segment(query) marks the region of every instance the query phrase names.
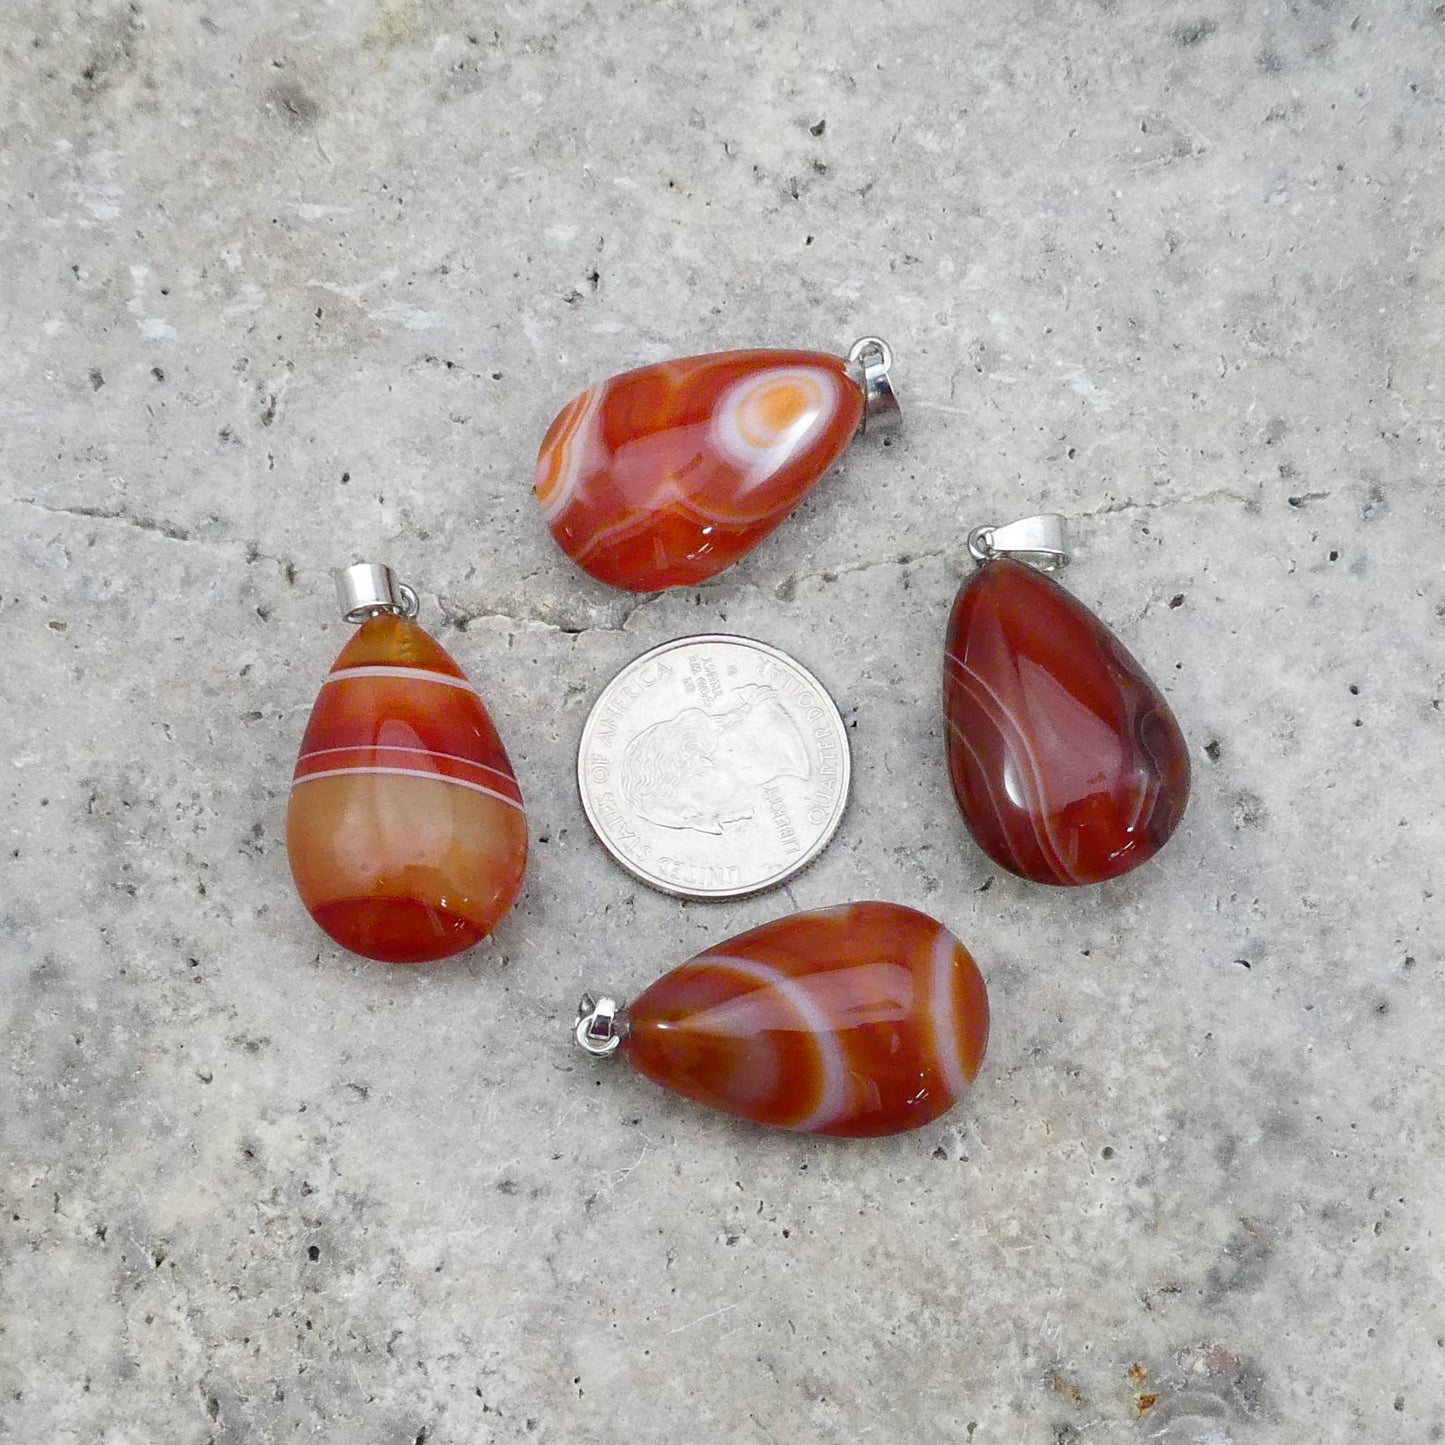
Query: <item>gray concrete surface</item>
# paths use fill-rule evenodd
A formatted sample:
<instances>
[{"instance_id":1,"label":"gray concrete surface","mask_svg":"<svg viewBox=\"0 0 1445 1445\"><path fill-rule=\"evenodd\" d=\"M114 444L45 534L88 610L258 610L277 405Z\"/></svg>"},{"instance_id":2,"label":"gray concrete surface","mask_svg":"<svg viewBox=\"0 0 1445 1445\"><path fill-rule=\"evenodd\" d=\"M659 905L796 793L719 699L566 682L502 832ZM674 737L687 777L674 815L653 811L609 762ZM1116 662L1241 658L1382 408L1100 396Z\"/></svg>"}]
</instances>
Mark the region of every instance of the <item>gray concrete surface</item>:
<instances>
[{"instance_id":1,"label":"gray concrete surface","mask_svg":"<svg viewBox=\"0 0 1445 1445\"><path fill-rule=\"evenodd\" d=\"M1426 1442L1445 1438L1440 898L1445 531L1442 521L1445 11L1427 0L1161 3L526 4L7 0L0 23L0 626L4 799L0 892L0 1438L109 1445L459 1445L463 1442ZM984 1075L965 1106L920 1135L853 1145L757 1132L569 1053L566 1025L584 983L632 991L700 947L790 908L873 896L925 907L969 941L990 981L996 1024ZM281 832L290 767L318 681L343 641L327 571L360 555L393 561L492 706L528 798L534 853L523 901L493 939L457 963L414 971L369 965L328 946L292 895ZM945 785L938 700L942 629L971 525L1049 507L1075 516L1080 558L1067 579L1164 683L1193 746L1196 794L1180 835L1153 865L1100 890L1052 892L999 875L969 841ZM865 441L761 550L708 587L639 604L590 582L556 552L529 495L534 447L556 408L585 384L646 359L752 343L841 347L870 330L892 341L908 429L889 449ZM687 907L631 884L588 836L570 770L588 701L624 660L679 632L740 630L792 651L832 687L854 731L855 798L835 845L784 897Z\"/></svg>"}]
</instances>

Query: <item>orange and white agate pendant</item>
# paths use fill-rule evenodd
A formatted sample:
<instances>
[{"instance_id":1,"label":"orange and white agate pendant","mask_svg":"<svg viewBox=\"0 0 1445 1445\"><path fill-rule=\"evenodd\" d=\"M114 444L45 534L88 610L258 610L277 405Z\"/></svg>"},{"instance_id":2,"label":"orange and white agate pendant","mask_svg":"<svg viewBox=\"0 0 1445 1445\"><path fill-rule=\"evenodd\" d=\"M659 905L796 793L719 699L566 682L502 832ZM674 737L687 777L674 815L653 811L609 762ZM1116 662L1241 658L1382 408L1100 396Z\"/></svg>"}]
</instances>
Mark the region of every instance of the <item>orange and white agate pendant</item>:
<instances>
[{"instance_id":1,"label":"orange and white agate pendant","mask_svg":"<svg viewBox=\"0 0 1445 1445\"><path fill-rule=\"evenodd\" d=\"M439 959L462 951L489 935L518 896L526 863L528 836L521 795L503 744L477 691L448 652L414 621L417 597L384 566L362 563L337 573L343 616L360 626L324 680L301 744L287 814L287 843L291 870L301 899L317 924L344 948L373 959L409 963Z\"/></svg>"},{"instance_id":2,"label":"orange and white agate pendant","mask_svg":"<svg viewBox=\"0 0 1445 1445\"><path fill-rule=\"evenodd\" d=\"M893 359L885 342L871 336L855 343L846 359L821 352L782 350L735 351L666 361L617 376L576 396L555 418L540 447L534 489L558 546L577 564L603 583L639 593L698 584L730 566L765 539L793 510L865 425L882 430L897 424L900 410L887 376Z\"/></svg>"},{"instance_id":3,"label":"orange and white agate pendant","mask_svg":"<svg viewBox=\"0 0 1445 1445\"><path fill-rule=\"evenodd\" d=\"M985 982L967 949L940 922L912 909L885 902L864 902L787 916L712 947L658 979L624 1010L612 999L584 996L575 1028L576 1043L593 1055L618 1053L643 1075L688 1099L757 1123L825 1135L855 1137L894 1134L928 1125L961 1099L977 1074L987 1044L989 1013Z\"/></svg>"}]
</instances>

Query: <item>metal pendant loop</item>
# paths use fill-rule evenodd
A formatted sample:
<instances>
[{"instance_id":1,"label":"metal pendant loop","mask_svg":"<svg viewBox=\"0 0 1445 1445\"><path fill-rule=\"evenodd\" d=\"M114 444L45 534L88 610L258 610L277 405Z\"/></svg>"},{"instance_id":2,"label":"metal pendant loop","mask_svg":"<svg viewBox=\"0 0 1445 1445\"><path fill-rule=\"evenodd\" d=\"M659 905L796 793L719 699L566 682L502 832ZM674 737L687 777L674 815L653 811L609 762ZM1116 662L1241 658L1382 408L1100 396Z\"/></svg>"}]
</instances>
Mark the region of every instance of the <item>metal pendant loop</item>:
<instances>
[{"instance_id":1,"label":"metal pendant loop","mask_svg":"<svg viewBox=\"0 0 1445 1445\"><path fill-rule=\"evenodd\" d=\"M978 526L969 534L968 543L970 553L980 564L1003 556L1022 562L1046 573L1056 571L1067 564L1071 556L1066 518L1059 514L1041 514L1022 519L1003 526Z\"/></svg>"},{"instance_id":2,"label":"metal pendant loop","mask_svg":"<svg viewBox=\"0 0 1445 1445\"><path fill-rule=\"evenodd\" d=\"M360 563L335 571L338 598L344 620L351 623L361 623L381 613L390 613L407 618L415 618L419 609L418 597L411 588L398 580L390 567L384 564Z\"/></svg>"},{"instance_id":3,"label":"metal pendant loop","mask_svg":"<svg viewBox=\"0 0 1445 1445\"><path fill-rule=\"evenodd\" d=\"M609 1056L619 1048L626 1032L625 1018L619 1017L619 1004L608 996L595 999L589 994L584 994L579 1004L574 1034L577 1044L589 1053L598 1056Z\"/></svg>"},{"instance_id":4,"label":"metal pendant loop","mask_svg":"<svg viewBox=\"0 0 1445 1445\"><path fill-rule=\"evenodd\" d=\"M881 338L870 336L861 338L850 347L846 357L849 372L864 394L864 414L859 426L860 434L872 429L880 431L895 431L901 424L901 410L888 375L893 361L891 349Z\"/></svg>"}]
</instances>

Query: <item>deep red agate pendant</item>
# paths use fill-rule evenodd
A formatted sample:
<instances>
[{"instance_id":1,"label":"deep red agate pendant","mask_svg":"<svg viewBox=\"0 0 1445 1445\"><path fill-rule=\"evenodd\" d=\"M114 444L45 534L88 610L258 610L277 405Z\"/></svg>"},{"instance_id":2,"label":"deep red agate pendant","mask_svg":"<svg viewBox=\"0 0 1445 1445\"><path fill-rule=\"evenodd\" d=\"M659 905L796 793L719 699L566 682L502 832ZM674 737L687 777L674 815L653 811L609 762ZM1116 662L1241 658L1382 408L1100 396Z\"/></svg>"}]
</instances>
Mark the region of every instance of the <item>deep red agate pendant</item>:
<instances>
[{"instance_id":1,"label":"deep red agate pendant","mask_svg":"<svg viewBox=\"0 0 1445 1445\"><path fill-rule=\"evenodd\" d=\"M856 342L845 359L819 352L776 350L738 351L673 360L625 373L579 395L556 416L539 449L535 490L549 526L563 551L596 579L616 587L644 593L700 583L743 557L791 513L865 425L882 429L897 424L900 414L888 377L892 356L884 341L870 337Z\"/></svg>"},{"instance_id":2,"label":"deep red agate pendant","mask_svg":"<svg viewBox=\"0 0 1445 1445\"><path fill-rule=\"evenodd\" d=\"M1063 517L1040 515L1000 528L977 528L968 541L979 568L958 594L948 626L944 674L948 766L959 807L979 846L1000 866L1031 881L1067 886L1102 882L1128 872L1157 853L1172 835L1186 807L1190 783L1189 753L1177 721L1159 690L1105 624L1044 572L1063 565L1068 556Z\"/></svg>"},{"instance_id":3,"label":"deep red agate pendant","mask_svg":"<svg viewBox=\"0 0 1445 1445\"><path fill-rule=\"evenodd\" d=\"M514 902L521 886L529 842L521 795L503 745L479 696L451 655L415 623L416 595L382 566L361 563L336 574L344 617L362 625L335 661L312 711L296 767L287 816L287 845L293 877L303 902L317 923L341 946L372 959L408 963L440 959L468 948L489 934Z\"/></svg>"},{"instance_id":4,"label":"deep red agate pendant","mask_svg":"<svg viewBox=\"0 0 1445 1445\"><path fill-rule=\"evenodd\" d=\"M879 1136L926 1126L958 1101L978 1072L987 1041L989 1014L985 983L967 949L937 921L912 909L884 902L867 902L786 916L713 947L655 981L624 1011L612 999L584 997L576 1026L576 1041L592 1054L620 1053L639 1073L687 1098L760 1124L841 1137Z\"/></svg>"}]
</instances>

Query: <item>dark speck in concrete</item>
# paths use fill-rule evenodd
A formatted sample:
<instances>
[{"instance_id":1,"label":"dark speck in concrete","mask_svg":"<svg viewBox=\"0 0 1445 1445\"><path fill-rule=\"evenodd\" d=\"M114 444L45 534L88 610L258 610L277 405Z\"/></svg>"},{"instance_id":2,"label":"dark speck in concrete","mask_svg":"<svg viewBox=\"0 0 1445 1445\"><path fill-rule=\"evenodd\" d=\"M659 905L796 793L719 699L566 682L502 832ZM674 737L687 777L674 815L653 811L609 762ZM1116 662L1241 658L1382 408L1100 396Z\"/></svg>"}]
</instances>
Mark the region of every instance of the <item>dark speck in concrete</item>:
<instances>
[{"instance_id":1,"label":"dark speck in concrete","mask_svg":"<svg viewBox=\"0 0 1445 1445\"><path fill-rule=\"evenodd\" d=\"M88 29L91 40L91 47L84 65L79 73L79 89L82 94L96 96L113 88L128 78L137 69L143 28L139 4L116 10L104 19L93 20Z\"/></svg>"},{"instance_id":2,"label":"dark speck in concrete","mask_svg":"<svg viewBox=\"0 0 1445 1445\"><path fill-rule=\"evenodd\" d=\"M1180 48L1190 48L1196 46L1216 32L1218 23L1206 17L1176 26L1173 32L1173 39Z\"/></svg>"},{"instance_id":3,"label":"dark speck in concrete","mask_svg":"<svg viewBox=\"0 0 1445 1445\"><path fill-rule=\"evenodd\" d=\"M1239 830L1257 827L1263 822L1266 810L1262 799L1256 794L1247 790L1243 790L1235 796L1232 811L1234 827Z\"/></svg>"},{"instance_id":4,"label":"dark speck in concrete","mask_svg":"<svg viewBox=\"0 0 1445 1445\"><path fill-rule=\"evenodd\" d=\"M1215 1300L1228 1293L1254 1291L1262 1284L1274 1251L1273 1237L1263 1225L1248 1219L1241 1219L1225 1245L1222 1255L1206 1274L1205 1287L1206 1299Z\"/></svg>"},{"instance_id":5,"label":"dark speck in concrete","mask_svg":"<svg viewBox=\"0 0 1445 1445\"><path fill-rule=\"evenodd\" d=\"M307 128L316 124L321 114L319 103L292 81L277 81L266 91L267 107L288 123L299 128Z\"/></svg>"}]
</instances>

